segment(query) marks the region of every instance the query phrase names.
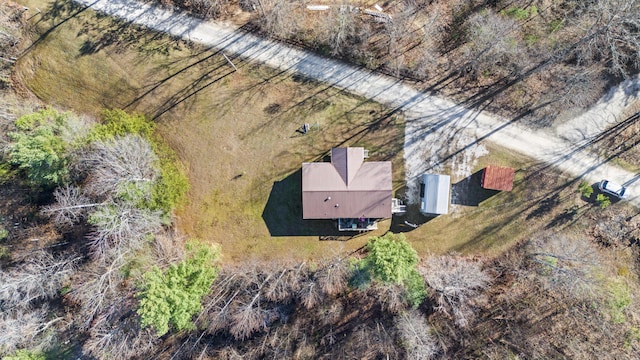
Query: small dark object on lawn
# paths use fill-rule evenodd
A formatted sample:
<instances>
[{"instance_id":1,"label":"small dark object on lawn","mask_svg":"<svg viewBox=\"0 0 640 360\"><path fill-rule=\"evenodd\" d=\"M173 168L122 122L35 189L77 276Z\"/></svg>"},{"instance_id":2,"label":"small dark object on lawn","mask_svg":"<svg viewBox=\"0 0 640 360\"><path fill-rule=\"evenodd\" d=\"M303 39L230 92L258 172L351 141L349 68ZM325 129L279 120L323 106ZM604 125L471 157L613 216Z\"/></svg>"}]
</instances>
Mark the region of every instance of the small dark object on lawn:
<instances>
[{"instance_id":1,"label":"small dark object on lawn","mask_svg":"<svg viewBox=\"0 0 640 360\"><path fill-rule=\"evenodd\" d=\"M409 226L413 228L417 228L418 226L417 224L411 223L405 220L404 223Z\"/></svg>"},{"instance_id":2,"label":"small dark object on lawn","mask_svg":"<svg viewBox=\"0 0 640 360\"><path fill-rule=\"evenodd\" d=\"M302 125L302 127L297 129L296 132L298 132L304 135L305 134L310 130L310 125L307 123L306 123Z\"/></svg>"}]
</instances>

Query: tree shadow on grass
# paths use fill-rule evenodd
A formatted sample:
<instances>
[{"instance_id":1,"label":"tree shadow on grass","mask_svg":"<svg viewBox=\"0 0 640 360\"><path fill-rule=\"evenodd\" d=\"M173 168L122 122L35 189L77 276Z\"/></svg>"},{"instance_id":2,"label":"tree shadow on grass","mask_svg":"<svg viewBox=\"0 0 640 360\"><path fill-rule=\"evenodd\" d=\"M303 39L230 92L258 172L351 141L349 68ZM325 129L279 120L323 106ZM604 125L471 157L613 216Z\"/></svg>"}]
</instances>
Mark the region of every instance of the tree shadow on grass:
<instances>
[{"instance_id":1,"label":"tree shadow on grass","mask_svg":"<svg viewBox=\"0 0 640 360\"><path fill-rule=\"evenodd\" d=\"M483 170L479 170L473 174L452 185L452 204L471 206L477 206L484 201L499 193L501 191L486 189L481 187L481 182Z\"/></svg>"},{"instance_id":2,"label":"tree shadow on grass","mask_svg":"<svg viewBox=\"0 0 640 360\"><path fill-rule=\"evenodd\" d=\"M263 211L262 216L271 236L319 236L321 240L346 240L359 235L358 233L344 232L338 231L336 222L332 220L304 220L302 217L302 198L301 177L302 171L299 169L282 180L274 182L267 202Z\"/></svg>"}]
</instances>

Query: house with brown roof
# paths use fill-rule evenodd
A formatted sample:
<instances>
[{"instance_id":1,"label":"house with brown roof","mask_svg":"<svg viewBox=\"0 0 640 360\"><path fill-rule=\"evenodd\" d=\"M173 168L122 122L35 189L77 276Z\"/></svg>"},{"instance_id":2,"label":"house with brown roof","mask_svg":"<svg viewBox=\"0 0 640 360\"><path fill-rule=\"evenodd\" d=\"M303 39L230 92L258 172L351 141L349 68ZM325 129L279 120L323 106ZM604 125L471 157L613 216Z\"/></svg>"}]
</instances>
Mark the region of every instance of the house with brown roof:
<instances>
[{"instance_id":1,"label":"house with brown roof","mask_svg":"<svg viewBox=\"0 0 640 360\"><path fill-rule=\"evenodd\" d=\"M377 229L377 220L392 217L392 171L391 162L387 161L380 162L370 161L365 161L365 149L360 147L331 148L331 162L302 163L302 199L303 219L338 219L338 230L349 231L364 231Z\"/></svg>"}]
</instances>

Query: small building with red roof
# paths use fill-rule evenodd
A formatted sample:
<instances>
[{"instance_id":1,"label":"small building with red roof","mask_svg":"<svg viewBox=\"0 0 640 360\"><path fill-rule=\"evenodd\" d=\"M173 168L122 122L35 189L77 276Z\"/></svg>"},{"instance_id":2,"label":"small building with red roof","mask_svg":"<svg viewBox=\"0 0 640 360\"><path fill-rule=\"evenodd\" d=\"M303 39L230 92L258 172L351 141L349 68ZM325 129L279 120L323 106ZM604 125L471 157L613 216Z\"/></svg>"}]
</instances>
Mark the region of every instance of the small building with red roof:
<instances>
[{"instance_id":1,"label":"small building with red roof","mask_svg":"<svg viewBox=\"0 0 640 360\"><path fill-rule=\"evenodd\" d=\"M481 186L482 188L486 189L504 191L511 191L513 188L513 184L515 173L515 169L508 167L503 167L492 165L485 167L482 175Z\"/></svg>"}]
</instances>

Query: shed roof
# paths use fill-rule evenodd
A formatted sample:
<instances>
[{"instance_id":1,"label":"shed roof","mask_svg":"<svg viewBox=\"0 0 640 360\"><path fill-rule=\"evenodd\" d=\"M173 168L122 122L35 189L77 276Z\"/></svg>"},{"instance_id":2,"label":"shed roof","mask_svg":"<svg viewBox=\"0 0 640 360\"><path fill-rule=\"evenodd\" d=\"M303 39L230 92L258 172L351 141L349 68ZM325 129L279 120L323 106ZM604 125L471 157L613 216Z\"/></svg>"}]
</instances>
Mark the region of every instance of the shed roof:
<instances>
[{"instance_id":1,"label":"shed roof","mask_svg":"<svg viewBox=\"0 0 640 360\"><path fill-rule=\"evenodd\" d=\"M515 170L513 168L490 165L485 168L483 172L482 181L481 186L486 189L507 191L511 191L513 188L513 183L515 174Z\"/></svg>"},{"instance_id":2,"label":"shed roof","mask_svg":"<svg viewBox=\"0 0 640 360\"><path fill-rule=\"evenodd\" d=\"M450 175L428 174L423 174L421 189L421 204L420 211L425 214L447 214L448 212L450 200Z\"/></svg>"},{"instance_id":3,"label":"shed roof","mask_svg":"<svg viewBox=\"0 0 640 360\"><path fill-rule=\"evenodd\" d=\"M392 177L391 162L364 162L364 148L334 148L331 152L331 162L302 163L302 187L303 219L359 218L391 218Z\"/></svg>"}]
</instances>

